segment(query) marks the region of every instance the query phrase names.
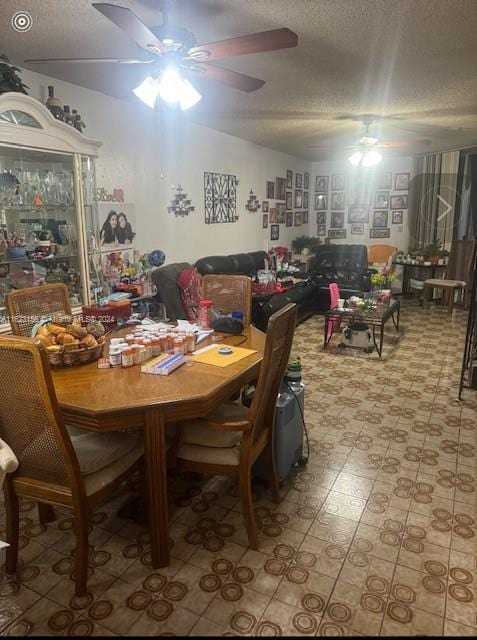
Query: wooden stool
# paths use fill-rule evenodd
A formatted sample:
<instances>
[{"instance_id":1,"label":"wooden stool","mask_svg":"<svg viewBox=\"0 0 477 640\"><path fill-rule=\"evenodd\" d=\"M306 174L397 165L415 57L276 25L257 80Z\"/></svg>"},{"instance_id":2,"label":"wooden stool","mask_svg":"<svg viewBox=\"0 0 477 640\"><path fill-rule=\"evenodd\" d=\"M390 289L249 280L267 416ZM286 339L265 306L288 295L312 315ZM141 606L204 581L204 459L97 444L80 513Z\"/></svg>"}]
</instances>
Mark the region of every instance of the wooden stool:
<instances>
[{"instance_id":1,"label":"wooden stool","mask_svg":"<svg viewBox=\"0 0 477 640\"><path fill-rule=\"evenodd\" d=\"M433 291L435 289L443 289L444 294L447 295L448 312L452 315L454 304L455 290L464 290L464 307L467 308L466 282L456 280L434 279L429 279L424 282L423 298L426 305L428 301L428 297L427 290Z\"/></svg>"}]
</instances>

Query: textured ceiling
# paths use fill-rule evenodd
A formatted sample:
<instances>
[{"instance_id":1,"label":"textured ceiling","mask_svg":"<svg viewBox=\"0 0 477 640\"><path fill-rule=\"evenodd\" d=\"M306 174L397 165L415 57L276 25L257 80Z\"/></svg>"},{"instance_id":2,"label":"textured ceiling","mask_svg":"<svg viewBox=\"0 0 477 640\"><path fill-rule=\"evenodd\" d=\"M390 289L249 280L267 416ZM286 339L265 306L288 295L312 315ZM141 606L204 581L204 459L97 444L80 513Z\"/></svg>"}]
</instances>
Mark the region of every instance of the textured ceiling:
<instances>
[{"instance_id":1,"label":"textured ceiling","mask_svg":"<svg viewBox=\"0 0 477 640\"><path fill-rule=\"evenodd\" d=\"M424 137L432 139L431 147L414 146L413 153L477 144L477 0L177 0L171 21L193 31L200 43L253 32L287 26L299 35L298 48L223 60L219 64L266 80L262 89L250 94L196 80L204 97L188 116L195 121L266 146L313 159L339 157L344 152L334 149L308 149L308 145L344 145L353 143L364 129L359 122L341 120L340 116L373 113L388 116L372 129L383 139L403 140ZM135 56L137 47L116 27L90 6L89 0L22 0L21 7L33 16L33 28L20 35L9 26L10 17L20 8L18 0L0 0L1 48L19 65L25 58L44 57ZM70 65L50 64L29 66L33 70L122 98L130 99L130 89L138 84L145 68L107 65ZM131 7L148 25L161 24L157 0L116 0L117 4Z\"/></svg>"}]
</instances>

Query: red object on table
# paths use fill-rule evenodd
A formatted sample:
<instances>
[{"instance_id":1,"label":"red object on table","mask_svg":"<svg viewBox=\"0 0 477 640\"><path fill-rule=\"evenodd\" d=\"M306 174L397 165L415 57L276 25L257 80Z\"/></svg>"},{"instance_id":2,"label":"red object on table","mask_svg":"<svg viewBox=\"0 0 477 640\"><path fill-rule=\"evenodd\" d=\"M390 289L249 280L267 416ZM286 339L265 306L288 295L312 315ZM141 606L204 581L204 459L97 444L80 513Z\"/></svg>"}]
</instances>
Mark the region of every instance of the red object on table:
<instances>
[{"instance_id":1,"label":"red object on table","mask_svg":"<svg viewBox=\"0 0 477 640\"><path fill-rule=\"evenodd\" d=\"M129 300L122 300L124 301L112 302L102 306L97 305L85 306L82 307L82 324L84 325L93 320L98 320L108 329L114 328L117 324L118 318L127 321L131 315L131 304Z\"/></svg>"}]
</instances>

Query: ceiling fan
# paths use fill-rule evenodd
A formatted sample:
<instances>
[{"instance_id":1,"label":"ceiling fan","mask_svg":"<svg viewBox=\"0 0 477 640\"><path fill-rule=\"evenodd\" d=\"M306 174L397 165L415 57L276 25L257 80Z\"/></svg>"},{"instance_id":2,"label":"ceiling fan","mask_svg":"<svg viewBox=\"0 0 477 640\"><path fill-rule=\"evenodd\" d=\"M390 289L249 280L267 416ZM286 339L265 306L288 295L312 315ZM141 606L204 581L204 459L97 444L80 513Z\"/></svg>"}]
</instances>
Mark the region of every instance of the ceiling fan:
<instances>
[{"instance_id":1,"label":"ceiling fan","mask_svg":"<svg viewBox=\"0 0 477 640\"><path fill-rule=\"evenodd\" d=\"M348 159L355 166L371 167L377 164L382 160L382 156L377 149L404 148L419 145L431 145L431 140L425 139L380 141L377 137L370 135L369 129L374 121L383 119L387 116L380 116L367 114L360 116L342 116L338 118L342 120L347 119L362 122L365 128L365 131L355 144L342 146L340 145L311 145L306 148L323 149L351 149L355 151Z\"/></svg>"},{"instance_id":2,"label":"ceiling fan","mask_svg":"<svg viewBox=\"0 0 477 640\"><path fill-rule=\"evenodd\" d=\"M160 26L147 27L131 9L107 3L93 3L93 7L122 30L148 54L144 57L132 58L91 58L35 59L25 60L26 63L46 63L51 62L74 63L112 63L134 65L145 65L150 73L133 92L153 109L158 96L167 102L178 103L182 109L190 108L200 100L201 96L189 80L194 77L219 83L247 92L255 91L264 85L265 81L238 72L223 68L212 63L227 57L277 50L297 46L298 36L286 27L198 45L195 35L187 29L169 24L168 13L172 8L174 0L168 0L161 3L163 22Z\"/></svg>"}]
</instances>

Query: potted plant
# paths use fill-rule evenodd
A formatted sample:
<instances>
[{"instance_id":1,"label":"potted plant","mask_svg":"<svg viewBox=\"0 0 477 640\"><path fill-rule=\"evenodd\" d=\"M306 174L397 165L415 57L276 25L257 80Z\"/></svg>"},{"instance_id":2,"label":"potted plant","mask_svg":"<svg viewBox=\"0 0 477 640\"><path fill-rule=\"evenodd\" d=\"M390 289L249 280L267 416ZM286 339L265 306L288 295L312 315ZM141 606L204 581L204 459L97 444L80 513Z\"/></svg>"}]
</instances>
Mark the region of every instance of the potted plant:
<instances>
[{"instance_id":1,"label":"potted plant","mask_svg":"<svg viewBox=\"0 0 477 640\"><path fill-rule=\"evenodd\" d=\"M305 248L308 248L309 242L309 237L304 235L303 236L299 236L295 238L292 242L292 251L298 254L301 254Z\"/></svg>"},{"instance_id":2,"label":"potted plant","mask_svg":"<svg viewBox=\"0 0 477 640\"><path fill-rule=\"evenodd\" d=\"M8 92L20 92L25 94L27 93L26 89L28 88L22 81L18 73L20 70L18 67L12 66L6 54L2 53L0 56L0 94Z\"/></svg>"},{"instance_id":3,"label":"potted plant","mask_svg":"<svg viewBox=\"0 0 477 640\"><path fill-rule=\"evenodd\" d=\"M438 263L439 253L442 249L442 245L441 245L440 241L436 240L435 241L425 246L423 252L425 261L435 265Z\"/></svg>"},{"instance_id":4,"label":"potted plant","mask_svg":"<svg viewBox=\"0 0 477 640\"><path fill-rule=\"evenodd\" d=\"M438 264L441 265L446 265L448 260L449 254L450 256L449 251L443 248L441 248L438 255Z\"/></svg>"},{"instance_id":5,"label":"potted plant","mask_svg":"<svg viewBox=\"0 0 477 640\"><path fill-rule=\"evenodd\" d=\"M390 297L391 291L390 287L392 282L395 278L395 274L391 271L389 267L384 267L377 273L373 273L370 278L373 289L377 294L377 297L388 298Z\"/></svg>"}]
</instances>

